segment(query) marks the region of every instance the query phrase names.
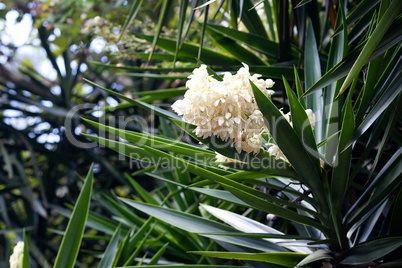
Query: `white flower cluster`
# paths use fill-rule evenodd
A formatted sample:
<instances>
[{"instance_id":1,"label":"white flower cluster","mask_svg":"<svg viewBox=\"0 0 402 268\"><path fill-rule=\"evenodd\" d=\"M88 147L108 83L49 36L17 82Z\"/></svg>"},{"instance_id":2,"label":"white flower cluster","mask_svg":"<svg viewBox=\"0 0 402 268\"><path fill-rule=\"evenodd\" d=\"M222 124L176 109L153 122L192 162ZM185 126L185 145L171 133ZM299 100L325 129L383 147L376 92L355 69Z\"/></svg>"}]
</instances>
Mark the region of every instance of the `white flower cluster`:
<instances>
[{"instance_id":1,"label":"white flower cluster","mask_svg":"<svg viewBox=\"0 0 402 268\"><path fill-rule=\"evenodd\" d=\"M255 154L259 152L262 146L262 142L261 131L265 126L262 114L255 101L253 91L249 79L269 98L274 92L266 89L272 87L275 83L270 79L265 80L259 79L261 75L255 74L251 76L247 65L243 64L244 66L234 75L228 72L224 74L223 81L218 81L208 74L206 65L201 65L200 68L195 69L186 84L188 89L184 95L184 99L176 101L171 107L178 115L183 116L184 121L198 126L194 131L197 136L205 138L214 135L226 142L229 138L234 140L232 144L239 153L243 150L249 153L253 152Z\"/></svg>"},{"instance_id":2,"label":"white flower cluster","mask_svg":"<svg viewBox=\"0 0 402 268\"><path fill-rule=\"evenodd\" d=\"M16 246L15 246L13 250L13 254L11 255L9 260L10 266L10 268L22 268L23 260L24 242L18 242Z\"/></svg>"}]
</instances>

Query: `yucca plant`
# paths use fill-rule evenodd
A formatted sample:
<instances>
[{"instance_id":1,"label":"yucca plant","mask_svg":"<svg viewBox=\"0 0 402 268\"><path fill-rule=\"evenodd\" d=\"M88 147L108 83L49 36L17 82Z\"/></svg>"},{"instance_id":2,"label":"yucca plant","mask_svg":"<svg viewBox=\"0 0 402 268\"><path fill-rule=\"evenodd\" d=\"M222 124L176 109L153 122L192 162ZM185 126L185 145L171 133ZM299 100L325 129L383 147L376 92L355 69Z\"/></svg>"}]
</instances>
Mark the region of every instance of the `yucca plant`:
<instances>
[{"instance_id":1,"label":"yucca plant","mask_svg":"<svg viewBox=\"0 0 402 268\"><path fill-rule=\"evenodd\" d=\"M217 242L219 251L212 251L207 247L191 253L209 257L250 261L252 266L267 266L261 262L284 266L333 266L340 267L350 265L376 266L401 265L402 261L396 251L402 244L399 228L401 156L398 122L401 89L400 72L401 27L400 14L402 6L398 1L365 1L359 2L350 12L350 4L340 0L334 9L331 1L326 1L326 11L330 19L319 26L320 4L315 1L303 1L289 13L289 3L285 1L263 1L268 24L268 30L250 1L220 2L231 10L230 28L204 23L208 39L219 51L184 42L183 26L188 1L181 1L177 40L158 37L170 1L163 1L159 22L154 38L136 33L137 37L153 43L148 58L172 59L192 63L197 54L203 62L213 67L218 73L208 69L210 75L207 81L222 81L219 70L236 70L240 61L250 65L250 71L271 78L284 77L278 88L286 92L286 102L280 102L280 94L273 94L272 99L251 81L252 97L261 112L268 131L261 136L264 146L253 153L238 148L231 143L226 143L213 132L205 135L196 130L202 124L196 120L183 119L167 110L129 98L104 88L110 94L159 116L164 123L160 126L165 129L169 120L203 145L199 146L172 139L168 134L158 135L126 131L86 120L89 123L139 146L94 136L87 137L120 153L139 160L153 163L151 176L161 179L168 185L175 185L174 192L170 187L171 198L184 193L188 202L193 194L212 197L207 204L197 201L192 204L200 209L184 211L179 205L169 207L160 202L144 198L145 202L127 199L120 200L136 210L184 231L210 238ZM134 1L128 23L138 10L142 1ZM225 163L215 163L214 152L224 155ZM290 21L297 26L297 39L293 40ZM314 123L310 121L305 109L311 109L316 117ZM252 218L241 215L247 207L252 210ZM155 47L165 50L168 54L153 54ZM180 171L193 173L187 179L181 178ZM175 168L176 174L167 175L166 167ZM274 104L279 102L280 107L291 111L289 116ZM239 18L247 30L239 31ZM204 101L199 103L189 103L191 110ZM210 2L202 6L206 15ZM128 75L142 77L151 76L137 73ZM266 220L258 216L260 212L267 214ZM226 169L218 169L217 164L226 165ZM227 159L242 160L241 164ZM291 88L287 80L295 81ZM176 72L188 71L177 67ZM201 42L205 38L202 31Z\"/></svg>"},{"instance_id":2,"label":"yucca plant","mask_svg":"<svg viewBox=\"0 0 402 268\"><path fill-rule=\"evenodd\" d=\"M191 82L203 68L195 58L211 67L204 70L204 83L219 86L232 76L221 72L239 70L241 62L250 65L249 71L275 80L273 96L265 90L273 84L265 80L264 86L250 76L243 74L242 86L246 88L254 107L266 130L256 129L250 137L244 134L253 132L244 127L226 140L222 132L196 132L203 122L180 116L149 102L170 98L186 92L185 88L136 92L147 101L130 98L87 80L91 84L126 102L112 109L122 109L133 106L143 109L159 120L160 133L134 132L85 119L86 123L122 138L118 140L96 136L84 135L100 144L141 162L132 162L144 170L124 176L139 193L130 199L120 198L108 191L94 189L94 199L113 215L111 219L89 212L87 225L111 235L109 244L100 261L100 267L124 267L147 264L155 266L214 267L227 264L257 267L341 267L353 265L388 267L402 265L399 251L402 244L401 232L399 228L401 204L401 157L399 125L401 81L401 4L397 1L376 1L364 0L358 3L325 1L325 8L317 1L226 1L217 3L194 1L180 1L176 39L161 37L162 27L175 2L163 0L161 9L154 36L135 32L136 40L150 43L150 53L134 51L131 55L148 59L148 67L111 66L126 71L123 75L138 78L183 79L196 67ZM221 107L228 99L207 103L223 93L211 86L207 99L188 103L189 111L203 105ZM161 181L161 187L151 192L145 191L134 179L140 173ZM67 245L74 247L75 253L83 235L69 236L68 230L58 256L68 253ZM128 30L143 1L134 1L121 33ZM213 110L208 118L219 126L234 118ZM85 204L77 202L71 221L83 223L86 217L73 217L79 209L84 216L88 211L88 198ZM218 18L231 27L214 24L208 11L216 9ZM203 10L203 16L198 18L202 31L194 30L190 22L199 15L197 10ZM260 145L255 151L235 144L250 141ZM247 121L252 115L247 112L238 119ZM87 185L82 192L88 197L91 189ZM180 107L173 110L187 115ZM185 28L186 14L189 18Z\"/></svg>"}]
</instances>

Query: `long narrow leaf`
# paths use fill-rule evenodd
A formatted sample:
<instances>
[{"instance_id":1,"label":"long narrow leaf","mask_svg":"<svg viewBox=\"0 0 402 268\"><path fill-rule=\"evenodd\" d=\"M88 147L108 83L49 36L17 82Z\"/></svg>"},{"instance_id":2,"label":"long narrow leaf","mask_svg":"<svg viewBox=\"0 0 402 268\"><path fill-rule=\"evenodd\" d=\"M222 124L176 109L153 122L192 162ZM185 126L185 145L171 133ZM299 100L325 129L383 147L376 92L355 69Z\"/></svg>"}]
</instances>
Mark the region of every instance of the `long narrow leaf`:
<instances>
[{"instance_id":1,"label":"long narrow leaf","mask_svg":"<svg viewBox=\"0 0 402 268\"><path fill-rule=\"evenodd\" d=\"M88 218L89 207L91 198L93 179L93 168L92 165L85 181L82 189L67 226L66 232L58 252L54 266L56 268L73 268L77 257L83 234L87 218Z\"/></svg>"},{"instance_id":2,"label":"long narrow leaf","mask_svg":"<svg viewBox=\"0 0 402 268\"><path fill-rule=\"evenodd\" d=\"M27 238L25 230L24 229L23 238L24 246L23 251L22 264L22 268L30 268L29 255L29 251L28 238Z\"/></svg>"},{"instance_id":3,"label":"long narrow leaf","mask_svg":"<svg viewBox=\"0 0 402 268\"><path fill-rule=\"evenodd\" d=\"M115 258L118 248L119 241L120 237L120 225L116 230L112 237L111 241L109 243L98 266L101 267L112 267L112 266L114 262Z\"/></svg>"},{"instance_id":4,"label":"long narrow leaf","mask_svg":"<svg viewBox=\"0 0 402 268\"><path fill-rule=\"evenodd\" d=\"M162 5L162 7L160 11L158 22L154 36L151 48L151 52L149 54L148 58L148 62L151 60L152 56L153 53L156 47L159 37L161 31L165 16L167 14L169 2L168 0L163 0Z\"/></svg>"},{"instance_id":5,"label":"long narrow leaf","mask_svg":"<svg viewBox=\"0 0 402 268\"><path fill-rule=\"evenodd\" d=\"M391 252L401 246L402 246L402 237L394 237L392 238L385 238L373 240L369 242L361 244L350 249L345 252L345 258L341 261L341 265L342 264L356 265L370 262L378 259Z\"/></svg>"},{"instance_id":6,"label":"long narrow leaf","mask_svg":"<svg viewBox=\"0 0 402 268\"><path fill-rule=\"evenodd\" d=\"M264 262L281 265L288 267L294 267L296 263L300 262L304 258L309 254L293 253L252 253L232 252L198 251L192 251L191 253L212 257L218 258L229 259L246 260L253 261L259 261Z\"/></svg>"},{"instance_id":7,"label":"long narrow leaf","mask_svg":"<svg viewBox=\"0 0 402 268\"><path fill-rule=\"evenodd\" d=\"M228 37L248 46L261 52L268 55L273 58L277 58L278 56L279 45L278 44L267 39L261 36L250 33L248 33L229 28L218 25L212 24L208 24L207 27Z\"/></svg>"},{"instance_id":8,"label":"long narrow leaf","mask_svg":"<svg viewBox=\"0 0 402 268\"><path fill-rule=\"evenodd\" d=\"M368 130L373 123L384 111L390 104L394 99L398 97L402 90L402 71L399 71L396 77L382 95L381 97L370 112L366 117L362 123L355 132L349 143L343 148L346 149L354 143L364 132Z\"/></svg>"},{"instance_id":9,"label":"long narrow leaf","mask_svg":"<svg viewBox=\"0 0 402 268\"><path fill-rule=\"evenodd\" d=\"M351 52L349 54L345 59L336 65L319 79L319 80L304 93L303 96L306 96L334 82L347 75L350 69L357 58L362 49L365 42L364 42ZM397 44L402 40L402 27L400 27L400 21L397 21L393 27L387 32L385 36L380 42L376 49L370 55L368 61L369 62L385 52L387 50Z\"/></svg>"},{"instance_id":10,"label":"long narrow leaf","mask_svg":"<svg viewBox=\"0 0 402 268\"><path fill-rule=\"evenodd\" d=\"M235 229L219 223L193 215L174 210L136 202L126 199L121 199L127 204L139 210L156 218L183 230L194 233L220 233L224 234L225 232L232 233L237 231ZM237 245L240 245L259 250L263 250L277 252L282 252L286 250L269 242L260 239L252 238L228 237L221 235L218 236L214 235L205 235L216 240L223 241Z\"/></svg>"},{"instance_id":11,"label":"long narrow leaf","mask_svg":"<svg viewBox=\"0 0 402 268\"><path fill-rule=\"evenodd\" d=\"M308 21L306 35L304 56L304 79L306 88L310 88L314 83L320 79L321 75L321 68L318 51L316 40L312 23L312 20ZM323 90L319 89L317 91L307 96L306 97L306 108L310 108L315 113L316 117L316 126L314 130L315 136L316 141L320 142L324 139L323 122L324 109L323 105L324 101L322 91ZM323 147L319 152L323 153Z\"/></svg>"},{"instance_id":12,"label":"long narrow leaf","mask_svg":"<svg viewBox=\"0 0 402 268\"><path fill-rule=\"evenodd\" d=\"M270 99L268 98L250 81L252 86L257 104L264 116L264 119L269 130L274 139L287 158L299 175L301 181L311 188L314 194L319 200L320 204L325 207L326 205L326 198L324 194L320 177L320 167L315 164L311 159L307 150L298 137L290 125L283 116L281 112L277 109Z\"/></svg>"},{"instance_id":13,"label":"long narrow leaf","mask_svg":"<svg viewBox=\"0 0 402 268\"><path fill-rule=\"evenodd\" d=\"M393 1L384 15L376 28L370 38L365 45L358 58L352 67L341 88L339 94L342 94L351 83L352 81L360 71L366 63L370 56L378 45L392 23L397 16L400 15L400 11L402 10L402 5L397 1Z\"/></svg>"},{"instance_id":14,"label":"long narrow leaf","mask_svg":"<svg viewBox=\"0 0 402 268\"><path fill-rule=\"evenodd\" d=\"M127 28L131 23L134 19L138 13L139 10L142 4L143 0L136 0L134 1L133 1L129 14L126 18L126 19L123 25L122 29L118 38L118 42L120 40Z\"/></svg>"}]
</instances>

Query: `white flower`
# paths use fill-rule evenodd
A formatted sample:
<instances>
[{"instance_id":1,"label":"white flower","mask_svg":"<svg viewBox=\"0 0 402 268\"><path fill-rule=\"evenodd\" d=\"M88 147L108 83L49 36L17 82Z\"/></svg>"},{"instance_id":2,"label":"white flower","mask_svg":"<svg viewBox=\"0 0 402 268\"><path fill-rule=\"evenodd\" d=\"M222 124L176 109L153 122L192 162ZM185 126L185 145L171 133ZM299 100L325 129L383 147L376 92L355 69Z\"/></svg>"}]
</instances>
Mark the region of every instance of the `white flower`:
<instances>
[{"instance_id":1,"label":"white flower","mask_svg":"<svg viewBox=\"0 0 402 268\"><path fill-rule=\"evenodd\" d=\"M312 110L310 109L305 110L305 111L308 117L310 123L313 130L315 129L316 121L315 116ZM281 111L282 114L292 127L293 127L291 120L291 114L290 112L286 114L285 114Z\"/></svg>"},{"instance_id":2,"label":"white flower","mask_svg":"<svg viewBox=\"0 0 402 268\"><path fill-rule=\"evenodd\" d=\"M94 19L94 23L99 26L101 24L102 20L103 19L99 16L96 16Z\"/></svg>"},{"instance_id":3,"label":"white flower","mask_svg":"<svg viewBox=\"0 0 402 268\"><path fill-rule=\"evenodd\" d=\"M316 121L315 115L314 114L312 110L310 109L308 109L305 111L309 119L311 126L313 130L315 129Z\"/></svg>"},{"instance_id":4,"label":"white flower","mask_svg":"<svg viewBox=\"0 0 402 268\"><path fill-rule=\"evenodd\" d=\"M237 73L233 75L227 71L224 75L223 81L218 81L208 74L206 65L202 65L194 70L186 84L187 90L184 96L184 99L176 101L171 107L178 115L183 116L184 121L198 126L194 131L197 136L205 138L214 135L224 141L229 139L233 139L233 145L239 154L243 150L249 153L258 153L262 146L261 130L265 127L262 113L259 110L254 98L253 91L249 81L250 80L269 98L274 92L266 89L272 87L275 83L270 79L260 79L261 75L258 74L250 75L248 66L243 63L244 67L240 68Z\"/></svg>"},{"instance_id":5,"label":"white flower","mask_svg":"<svg viewBox=\"0 0 402 268\"><path fill-rule=\"evenodd\" d=\"M10 266L10 268L22 268L23 260L24 242L18 242L16 246L15 246L13 250L13 254L11 255L9 260Z\"/></svg>"},{"instance_id":6,"label":"white flower","mask_svg":"<svg viewBox=\"0 0 402 268\"><path fill-rule=\"evenodd\" d=\"M273 145L268 149L268 153L272 156L273 155L277 156L275 158L276 160L280 159L284 160L288 162L287 158L286 157L277 145Z\"/></svg>"}]
</instances>

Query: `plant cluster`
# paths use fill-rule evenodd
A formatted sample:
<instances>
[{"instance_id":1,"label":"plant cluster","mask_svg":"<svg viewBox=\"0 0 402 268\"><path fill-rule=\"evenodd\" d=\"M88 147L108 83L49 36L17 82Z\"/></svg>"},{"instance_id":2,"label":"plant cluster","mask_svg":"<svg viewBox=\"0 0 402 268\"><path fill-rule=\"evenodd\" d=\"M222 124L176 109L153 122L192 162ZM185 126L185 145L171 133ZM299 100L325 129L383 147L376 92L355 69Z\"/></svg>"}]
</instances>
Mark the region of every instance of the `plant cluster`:
<instances>
[{"instance_id":1,"label":"plant cluster","mask_svg":"<svg viewBox=\"0 0 402 268\"><path fill-rule=\"evenodd\" d=\"M98 120L82 117L87 127L100 130L95 134L81 133L85 137L126 157L135 170L124 173L120 179L135 189L135 194L123 197L113 190L96 186L97 176L91 166L75 205L60 211L70 219L53 267L73 267L91 241L108 242L106 248L87 253L99 267L125 267L140 266L167 267L225 267L230 266L270 267L389 267L402 265L400 253L402 242L400 227L402 203L400 113L402 84L401 77L401 16L402 4L398 1L299 1L262 0L257 3L250 0L228 1L161 1L153 36L130 27L145 6L142 0L133 0L126 20L121 27L120 37L129 32L135 34L135 39L148 44L148 51L131 53L141 65L130 66L132 57L117 65L97 63L103 67L121 71L117 74L134 81L132 92L113 90L90 78L83 81L118 101L118 105L101 107L106 115ZM139 130L134 131L114 125L110 115L135 107L134 123L145 122ZM177 20L176 39L163 36L163 26ZM159 181L157 187L148 191L136 179L142 176ZM150 90L136 90L137 82L151 85ZM24 257L33 252L28 246L30 241L25 238ZM162 89L151 86L161 79L168 88ZM175 9L174 21L168 18Z\"/></svg>"}]
</instances>

